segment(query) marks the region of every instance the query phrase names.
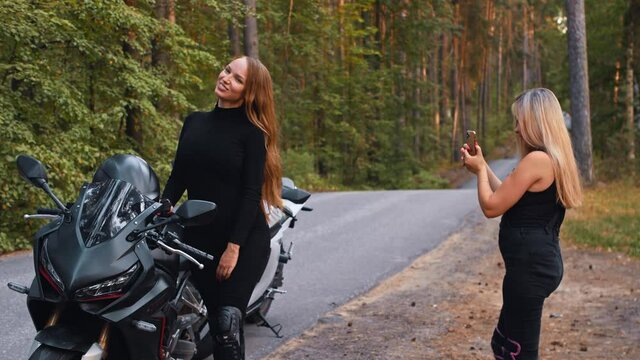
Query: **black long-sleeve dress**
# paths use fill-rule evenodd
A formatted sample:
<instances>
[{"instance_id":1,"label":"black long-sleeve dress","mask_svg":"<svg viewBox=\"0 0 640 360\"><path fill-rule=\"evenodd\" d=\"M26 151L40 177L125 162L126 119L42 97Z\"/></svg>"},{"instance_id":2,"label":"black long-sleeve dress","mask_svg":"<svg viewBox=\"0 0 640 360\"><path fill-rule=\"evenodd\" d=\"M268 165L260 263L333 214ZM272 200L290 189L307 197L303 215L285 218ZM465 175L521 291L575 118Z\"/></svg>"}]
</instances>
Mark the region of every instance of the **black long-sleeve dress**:
<instances>
[{"instance_id":1,"label":"black long-sleeve dress","mask_svg":"<svg viewBox=\"0 0 640 360\"><path fill-rule=\"evenodd\" d=\"M185 230L185 242L215 255L215 261L205 265L205 269L193 272L195 281L211 314L219 306L234 306L245 312L253 289L265 268L269 253L269 234L267 222L261 209L261 193L266 152L264 136L261 130L249 121L243 106L236 108L220 108L216 106L212 112L194 112L186 118L180 136L173 168L162 196L175 204L187 189L188 198L212 201L218 206L214 222L204 226L190 227ZM241 245L238 262L229 279L221 282L216 281L215 274L219 259L229 242Z\"/></svg>"}]
</instances>

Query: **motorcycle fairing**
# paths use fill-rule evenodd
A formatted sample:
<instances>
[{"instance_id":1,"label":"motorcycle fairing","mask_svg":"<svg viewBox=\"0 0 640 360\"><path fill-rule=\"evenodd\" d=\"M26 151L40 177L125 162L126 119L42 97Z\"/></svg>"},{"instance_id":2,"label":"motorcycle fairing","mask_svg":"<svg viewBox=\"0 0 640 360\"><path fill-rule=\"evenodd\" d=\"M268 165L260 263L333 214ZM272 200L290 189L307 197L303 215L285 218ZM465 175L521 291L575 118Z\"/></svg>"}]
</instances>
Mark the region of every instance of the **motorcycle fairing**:
<instances>
[{"instance_id":1,"label":"motorcycle fairing","mask_svg":"<svg viewBox=\"0 0 640 360\"><path fill-rule=\"evenodd\" d=\"M48 253L58 255L50 257L53 266L65 285L64 297L68 299L73 298L75 291L108 278L115 277L133 266L139 260L133 251L136 244L126 240L126 236L134 230L144 228L148 218L152 216L158 204L148 207L133 219L121 228L119 232L111 239L89 247L85 245L80 227L83 219L80 215L84 209L86 192L91 189L91 184L84 184L78 200L71 209L71 221L62 223L57 232L49 234L47 245ZM116 187L123 181L117 180L107 181Z\"/></svg>"},{"instance_id":2,"label":"motorcycle fairing","mask_svg":"<svg viewBox=\"0 0 640 360\"><path fill-rule=\"evenodd\" d=\"M63 220L60 217L59 219L52 221L40 228L34 237L33 246L33 252L34 269L39 269L40 253L41 243L44 238L58 230L61 225ZM29 289L28 297L33 298L45 298L45 293L42 287L41 278L40 276L35 276ZM52 302L57 302L62 301L58 295L52 298L47 299Z\"/></svg>"},{"instance_id":3,"label":"motorcycle fairing","mask_svg":"<svg viewBox=\"0 0 640 360\"><path fill-rule=\"evenodd\" d=\"M80 220L86 193L91 184L84 184L77 201L71 208L70 221L55 221L41 230L34 247L34 261L37 270L40 266L41 244L46 237L47 252L58 256L50 256L49 260L64 284L65 289L62 295L57 294L52 298L51 293L43 290L42 276L36 276L34 280L36 286L31 287L27 303L37 329L41 328L47 320L35 320L41 318L33 309L38 300L57 303L74 298L75 291L119 275L137 263L142 264L140 272L130 285L136 291L129 293L125 293L122 297L105 302L92 303L88 302L79 303L84 311L117 321L126 313L132 313L145 304L139 298L159 295L170 286L166 282L148 283L155 275L154 262L144 241L133 242L127 241L126 236L134 230L141 230L158 207L157 203L148 207L121 228L114 238L89 247L85 245L79 227ZM117 188L121 180L109 180ZM128 191L129 187L119 187Z\"/></svg>"},{"instance_id":4,"label":"motorcycle fairing","mask_svg":"<svg viewBox=\"0 0 640 360\"><path fill-rule=\"evenodd\" d=\"M112 239L148 207L152 206L155 202L147 198L129 183L114 179L86 185L82 199L78 226L82 239L87 247L91 247Z\"/></svg>"},{"instance_id":5,"label":"motorcycle fairing","mask_svg":"<svg viewBox=\"0 0 640 360\"><path fill-rule=\"evenodd\" d=\"M66 325L54 325L43 329L36 334L35 340L42 344L48 345L56 348L84 353L89 350L95 339L95 335L80 328Z\"/></svg>"}]
</instances>

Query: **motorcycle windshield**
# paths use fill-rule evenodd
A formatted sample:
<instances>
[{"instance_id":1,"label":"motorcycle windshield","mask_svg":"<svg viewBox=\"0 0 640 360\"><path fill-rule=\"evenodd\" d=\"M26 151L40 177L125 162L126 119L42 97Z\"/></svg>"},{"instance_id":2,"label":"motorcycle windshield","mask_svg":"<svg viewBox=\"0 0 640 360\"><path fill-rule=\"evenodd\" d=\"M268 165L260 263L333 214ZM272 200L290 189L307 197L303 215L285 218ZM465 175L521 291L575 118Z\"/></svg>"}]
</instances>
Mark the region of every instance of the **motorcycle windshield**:
<instances>
[{"instance_id":1,"label":"motorcycle windshield","mask_svg":"<svg viewBox=\"0 0 640 360\"><path fill-rule=\"evenodd\" d=\"M115 179L89 184L82 201L82 210L79 221L79 229L84 242L87 247L91 247L113 238L131 221L155 202L142 195L130 183Z\"/></svg>"}]
</instances>

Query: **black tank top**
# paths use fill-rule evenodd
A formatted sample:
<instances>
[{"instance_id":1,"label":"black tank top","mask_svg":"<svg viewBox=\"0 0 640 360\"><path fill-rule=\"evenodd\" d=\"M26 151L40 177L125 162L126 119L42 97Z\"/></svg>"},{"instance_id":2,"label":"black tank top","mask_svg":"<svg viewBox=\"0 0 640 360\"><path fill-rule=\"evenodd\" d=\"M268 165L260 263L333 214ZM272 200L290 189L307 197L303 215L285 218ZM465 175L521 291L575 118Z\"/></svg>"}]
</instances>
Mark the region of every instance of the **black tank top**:
<instances>
[{"instance_id":1,"label":"black tank top","mask_svg":"<svg viewBox=\"0 0 640 360\"><path fill-rule=\"evenodd\" d=\"M501 226L516 227L543 227L552 226L558 230L564 218L565 208L557 198L557 189L555 181L546 189L539 192L535 192L527 191L502 217L501 222ZM549 223L554 222L554 224Z\"/></svg>"}]
</instances>

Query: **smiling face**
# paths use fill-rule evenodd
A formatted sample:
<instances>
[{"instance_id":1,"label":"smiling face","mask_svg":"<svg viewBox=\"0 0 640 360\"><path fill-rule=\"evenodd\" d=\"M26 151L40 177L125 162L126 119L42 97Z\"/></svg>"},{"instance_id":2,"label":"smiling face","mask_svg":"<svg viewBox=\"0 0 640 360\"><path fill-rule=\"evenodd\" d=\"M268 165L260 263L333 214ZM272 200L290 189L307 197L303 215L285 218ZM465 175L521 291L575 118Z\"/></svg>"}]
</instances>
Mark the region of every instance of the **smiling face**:
<instances>
[{"instance_id":1,"label":"smiling face","mask_svg":"<svg viewBox=\"0 0 640 360\"><path fill-rule=\"evenodd\" d=\"M228 64L218 76L215 93L218 98L218 106L222 108L228 108L239 107L243 102L243 92L245 87L248 69L247 59L243 57L235 60Z\"/></svg>"}]
</instances>

